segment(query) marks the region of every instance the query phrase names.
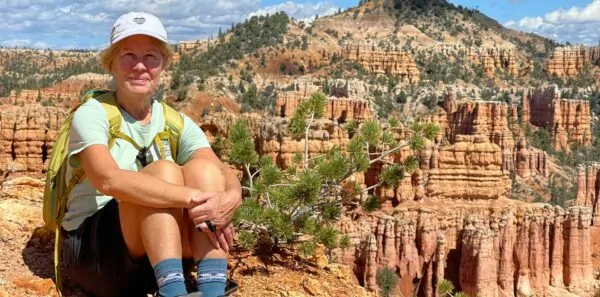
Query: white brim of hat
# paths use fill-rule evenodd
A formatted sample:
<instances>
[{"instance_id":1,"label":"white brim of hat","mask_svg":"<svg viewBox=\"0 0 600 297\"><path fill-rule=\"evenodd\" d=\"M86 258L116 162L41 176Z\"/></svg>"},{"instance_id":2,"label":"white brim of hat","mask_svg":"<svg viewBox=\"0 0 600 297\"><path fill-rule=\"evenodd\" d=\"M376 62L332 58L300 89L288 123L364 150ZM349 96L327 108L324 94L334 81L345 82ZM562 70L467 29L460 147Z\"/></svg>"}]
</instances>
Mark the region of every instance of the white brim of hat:
<instances>
[{"instance_id":1,"label":"white brim of hat","mask_svg":"<svg viewBox=\"0 0 600 297\"><path fill-rule=\"evenodd\" d=\"M136 35L146 35L154 38L164 43L168 43L168 41L165 37L158 34L149 30L145 30L140 28L136 28L124 32L118 35L112 42L112 44L115 44L124 39L131 36Z\"/></svg>"}]
</instances>

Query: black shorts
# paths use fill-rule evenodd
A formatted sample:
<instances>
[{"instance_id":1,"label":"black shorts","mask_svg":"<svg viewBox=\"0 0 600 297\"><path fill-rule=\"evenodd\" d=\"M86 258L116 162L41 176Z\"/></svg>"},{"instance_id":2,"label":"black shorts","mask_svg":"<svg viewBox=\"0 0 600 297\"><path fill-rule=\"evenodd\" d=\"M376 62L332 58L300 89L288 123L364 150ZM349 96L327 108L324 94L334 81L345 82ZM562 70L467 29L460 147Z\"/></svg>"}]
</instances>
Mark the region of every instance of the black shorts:
<instances>
[{"instance_id":1,"label":"black shorts","mask_svg":"<svg viewBox=\"0 0 600 297\"><path fill-rule=\"evenodd\" d=\"M78 229L64 233L62 259L64 271L74 283L78 285L90 296L106 297L133 296L144 296L155 293L157 288L153 269L147 257L137 260L130 258L122 233L120 225L118 205L114 198L107 205L90 217L85 220Z\"/></svg>"}]
</instances>

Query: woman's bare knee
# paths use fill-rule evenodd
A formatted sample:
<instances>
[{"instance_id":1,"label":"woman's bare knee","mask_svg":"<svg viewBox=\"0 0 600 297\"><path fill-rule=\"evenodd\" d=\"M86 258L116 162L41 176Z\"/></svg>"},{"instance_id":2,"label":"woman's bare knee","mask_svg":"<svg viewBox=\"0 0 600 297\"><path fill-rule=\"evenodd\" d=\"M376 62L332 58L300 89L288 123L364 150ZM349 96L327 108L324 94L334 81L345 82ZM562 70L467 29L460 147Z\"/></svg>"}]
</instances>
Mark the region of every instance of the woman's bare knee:
<instances>
[{"instance_id":1,"label":"woman's bare knee","mask_svg":"<svg viewBox=\"0 0 600 297\"><path fill-rule=\"evenodd\" d=\"M168 182L183 185L184 182L182 169L179 165L171 161L165 160L158 160L151 163L147 166L142 169L141 172L154 176Z\"/></svg>"},{"instance_id":2,"label":"woman's bare knee","mask_svg":"<svg viewBox=\"0 0 600 297\"><path fill-rule=\"evenodd\" d=\"M211 191L220 192L225 191L225 186L226 182L225 177L220 169L213 163L207 160L201 159L193 159L188 162L182 169L185 185L191 187L204 191Z\"/></svg>"}]
</instances>

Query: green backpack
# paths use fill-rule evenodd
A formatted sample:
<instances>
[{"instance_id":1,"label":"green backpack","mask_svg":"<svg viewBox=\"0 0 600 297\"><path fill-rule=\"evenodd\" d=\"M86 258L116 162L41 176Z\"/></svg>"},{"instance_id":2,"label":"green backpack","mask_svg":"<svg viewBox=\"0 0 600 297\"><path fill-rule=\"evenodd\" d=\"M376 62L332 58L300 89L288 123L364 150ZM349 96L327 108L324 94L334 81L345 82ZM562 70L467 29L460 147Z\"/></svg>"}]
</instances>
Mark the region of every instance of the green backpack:
<instances>
[{"instance_id":1,"label":"green backpack","mask_svg":"<svg viewBox=\"0 0 600 297\"><path fill-rule=\"evenodd\" d=\"M61 126L49 158L46 175L46 181L43 198L43 217L46 230L55 232L55 243L54 258L56 285L59 296L61 296L62 284L60 270L60 258L59 254L60 244L61 224L66 211L66 206L69 195L74 186L85 178L85 174L81 168L73 170L71 179L67 181L66 176L67 171L69 132L74 113L79 107L90 99L95 99L101 103L105 110L109 124L108 146L109 150L118 138L128 141L138 149L142 149L133 139L121 132L121 114L114 95L113 91L101 89L94 89L85 93L79 103L71 110ZM165 150L162 144L164 140L168 141L173 160L176 160L179 140L183 126L183 117L174 109L162 101L165 121L165 128L154 137L161 154L161 159L165 158Z\"/></svg>"}]
</instances>

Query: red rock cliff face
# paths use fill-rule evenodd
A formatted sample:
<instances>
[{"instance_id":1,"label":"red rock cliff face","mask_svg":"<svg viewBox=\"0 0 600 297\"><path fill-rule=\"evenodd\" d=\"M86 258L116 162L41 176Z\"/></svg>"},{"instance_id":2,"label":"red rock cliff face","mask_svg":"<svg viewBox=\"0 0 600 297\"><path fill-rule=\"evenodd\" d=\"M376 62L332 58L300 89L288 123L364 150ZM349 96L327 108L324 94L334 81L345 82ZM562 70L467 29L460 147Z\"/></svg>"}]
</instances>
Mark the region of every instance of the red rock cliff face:
<instances>
[{"instance_id":1,"label":"red rock cliff face","mask_svg":"<svg viewBox=\"0 0 600 297\"><path fill-rule=\"evenodd\" d=\"M433 48L432 52L437 52L449 56L456 54L462 57L465 57L467 62L471 64L482 65L484 75L488 77L494 77L497 70L508 73L516 77L529 71L529 63L526 61L519 62L514 48L510 47L502 47L484 46L478 47L474 46L468 47L461 44L443 44Z\"/></svg>"},{"instance_id":2,"label":"red rock cliff face","mask_svg":"<svg viewBox=\"0 0 600 297\"><path fill-rule=\"evenodd\" d=\"M457 287L470 295L485 296L548 296L549 287L564 288L583 296L590 295L594 284L590 249L590 213L588 208L572 207L565 211L558 207L507 202L502 206L474 206L464 205L451 207L421 205L397 209L394 216L380 215L355 221L343 220L340 224L341 230L351 238L351 248L335 250L342 262L351 266L367 288L376 290L375 274L378 269L386 266L399 270L400 280L395 290L406 296L412 296L417 280L421 279L420 296L435 296L436 282L443 278L451 280Z\"/></svg>"},{"instance_id":3,"label":"red rock cliff face","mask_svg":"<svg viewBox=\"0 0 600 297\"><path fill-rule=\"evenodd\" d=\"M589 101L583 100L558 99L559 96L555 88L548 88L543 90L534 90L524 93L523 102L523 123L528 123L548 130L553 140L553 145L555 150L563 150L570 151L570 145L574 143L584 146L589 146L591 143L591 115Z\"/></svg>"},{"instance_id":4,"label":"red rock cliff face","mask_svg":"<svg viewBox=\"0 0 600 297\"><path fill-rule=\"evenodd\" d=\"M340 98L329 96L327 102L325 109L325 114L324 118L343 123L349 120L363 120L370 119L373 117L369 101L362 99ZM303 92L284 92L279 94L276 104L276 111L280 117L287 118L291 118L294 112L301 103L311 95Z\"/></svg>"},{"instance_id":5,"label":"red rock cliff face","mask_svg":"<svg viewBox=\"0 0 600 297\"><path fill-rule=\"evenodd\" d=\"M502 169L503 161L503 155L500 147L492 143L483 135L456 135L454 144L439 148L435 148L429 163L428 178L426 189L427 197L432 198L457 199L497 199L507 196L511 188L511 182L508 171Z\"/></svg>"},{"instance_id":6,"label":"red rock cliff face","mask_svg":"<svg viewBox=\"0 0 600 297\"><path fill-rule=\"evenodd\" d=\"M46 106L55 106L70 107L79 101L82 93L86 90L93 88L106 88L109 80L109 75L104 75L89 73L72 77L53 86L37 90L22 90L18 92L13 90L8 97L0 98L0 104L6 104L24 106L30 104L40 103Z\"/></svg>"},{"instance_id":7,"label":"red rock cliff face","mask_svg":"<svg viewBox=\"0 0 600 297\"><path fill-rule=\"evenodd\" d=\"M450 141L454 141L455 135L472 135L476 134L485 136L493 143L504 149L510 149L514 148L514 142L512 134L508 127L508 108L507 104L502 102L482 101L460 101L455 99L451 96L447 96L444 101L444 108L447 113L447 120L448 126L446 132Z\"/></svg>"},{"instance_id":8,"label":"red rock cliff face","mask_svg":"<svg viewBox=\"0 0 600 297\"><path fill-rule=\"evenodd\" d=\"M371 72L379 74L390 74L399 75L402 81L413 83L419 82L419 71L415 62L411 54L407 52L395 51L396 50L386 51L376 46L360 45L350 44L343 49L342 56L349 61L358 63L363 68Z\"/></svg>"},{"instance_id":9,"label":"red rock cliff face","mask_svg":"<svg viewBox=\"0 0 600 297\"><path fill-rule=\"evenodd\" d=\"M599 199L600 195L600 163L593 162L595 163L585 165L581 163L577 168L577 189L576 204L578 205L592 208L592 224L595 226L600 226L600 203Z\"/></svg>"},{"instance_id":10,"label":"red rock cliff face","mask_svg":"<svg viewBox=\"0 0 600 297\"><path fill-rule=\"evenodd\" d=\"M54 107L43 107L39 105L27 105L23 107L1 105L0 112L0 179L12 176L27 175L37 177L42 175L45 164L50 153L60 125L65 118L66 112L62 109Z\"/></svg>"},{"instance_id":11,"label":"red rock cliff face","mask_svg":"<svg viewBox=\"0 0 600 297\"><path fill-rule=\"evenodd\" d=\"M600 59L600 47L571 46L569 47L562 47L556 48L554 52L547 62L546 66L546 70L548 74L557 76L561 78L570 77L568 78L577 77L586 66L591 63L599 63Z\"/></svg>"},{"instance_id":12,"label":"red rock cliff face","mask_svg":"<svg viewBox=\"0 0 600 297\"><path fill-rule=\"evenodd\" d=\"M528 177L540 174L544 176L549 176L551 164L545 152L529 147L522 137L518 138L519 146L515 146L515 140L509 126L508 119L517 117L515 108L509 109L507 104L503 102L460 100L456 100L453 95L446 95L442 110L432 118L432 122L436 123L450 142L455 142L458 135L479 135L487 138L489 142L499 147L501 172L506 175L515 170L522 177ZM426 151L426 160L431 153Z\"/></svg>"}]
</instances>

